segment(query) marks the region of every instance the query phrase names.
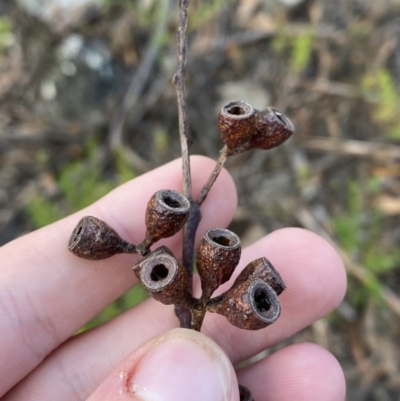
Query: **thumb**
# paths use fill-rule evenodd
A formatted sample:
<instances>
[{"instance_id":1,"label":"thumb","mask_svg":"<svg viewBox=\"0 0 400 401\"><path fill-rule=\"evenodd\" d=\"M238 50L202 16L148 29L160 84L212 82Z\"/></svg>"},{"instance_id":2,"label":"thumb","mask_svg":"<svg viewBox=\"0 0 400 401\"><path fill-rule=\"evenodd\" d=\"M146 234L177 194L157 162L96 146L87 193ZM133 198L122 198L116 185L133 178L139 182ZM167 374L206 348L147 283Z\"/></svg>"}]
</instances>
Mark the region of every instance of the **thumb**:
<instances>
[{"instance_id":1,"label":"thumb","mask_svg":"<svg viewBox=\"0 0 400 401\"><path fill-rule=\"evenodd\" d=\"M219 401L238 401L239 397L237 379L232 365L228 358L218 345L201 333L186 329L174 329L150 340L131 353L122 363L100 386L88 399L88 401L129 401Z\"/></svg>"}]
</instances>

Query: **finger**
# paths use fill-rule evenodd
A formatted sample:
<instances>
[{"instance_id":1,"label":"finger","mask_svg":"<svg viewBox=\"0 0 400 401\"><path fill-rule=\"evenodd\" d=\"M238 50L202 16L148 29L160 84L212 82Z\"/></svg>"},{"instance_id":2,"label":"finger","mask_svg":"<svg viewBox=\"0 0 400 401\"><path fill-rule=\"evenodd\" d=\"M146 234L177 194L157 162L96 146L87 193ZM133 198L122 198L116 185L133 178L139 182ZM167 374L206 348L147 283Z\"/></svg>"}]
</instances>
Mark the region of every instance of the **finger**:
<instances>
[{"instance_id":1,"label":"finger","mask_svg":"<svg viewBox=\"0 0 400 401\"><path fill-rule=\"evenodd\" d=\"M145 233L144 216L147 203L152 194L162 188L180 190L182 185L181 161L177 160L117 188L99 201L84 210L58 222L10 243L0 249L0 259L2 263L0 282L0 359L2 363L0 370L0 396L42 360L45 356L101 310L135 284L136 280L130 268L137 258L129 255L119 255L103 261L90 261L77 258L67 250L68 238L80 218L85 215L93 215L107 222L127 240L137 243L143 239ZM236 206L236 193L232 179L226 172L222 172L203 207L203 219L200 225L198 235L202 234L212 223L224 226L230 221ZM192 157L193 192L197 194L216 163L212 160L202 157ZM176 252L180 252L181 232L165 242Z\"/></svg>"},{"instance_id":2,"label":"finger","mask_svg":"<svg viewBox=\"0 0 400 401\"><path fill-rule=\"evenodd\" d=\"M277 352L255 364L237 372L239 383L245 385L250 389L255 400L260 401L271 401L275 400L286 401L321 401L341 401L345 399L346 386L343 372L337 360L326 350L314 344L297 344L285 348Z\"/></svg>"},{"instance_id":3,"label":"finger","mask_svg":"<svg viewBox=\"0 0 400 401\"><path fill-rule=\"evenodd\" d=\"M293 334L332 310L338 305L344 294L346 281L342 263L333 248L317 235L301 229L283 229L269 235L243 251L240 270L249 262L261 256L268 256L281 274L287 285L287 289L281 297L282 316L271 326L256 332L238 329L232 326L224 317L213 315L207 316L202 331L215 340L235 363L250 357ZM27 378L19 386L21 394L33 388L40 388L41 378L46 376L51 383L60 382L58 400L72 400L78 386L80 394L87 390L87 395L102 381L112 367L116 366L128 353L150 338L174 327L176 323L173 308L162 305L150 299L103 326L72 339L54 353ZM43 401L50 400L44 390L37 399ZM81 362L76 366L76 359ZM85 381L80 381L83 376Z\"/></svg>"},{"instance_id":4,"label":"finger","mask_svg":"<svg viewBox=\"0 0 400 401\"><path fill-rule=\"evenodd\" d=\"M202 401L206 400L239 401L238 386L235 373L229 360L220 348L207 337L195 331L184 329L175 329L151 340L137 349L123 361L88 399L88 401L126 401L130 400L145 401L172 401L181 400Z\"/></svg>"}]
</instances>

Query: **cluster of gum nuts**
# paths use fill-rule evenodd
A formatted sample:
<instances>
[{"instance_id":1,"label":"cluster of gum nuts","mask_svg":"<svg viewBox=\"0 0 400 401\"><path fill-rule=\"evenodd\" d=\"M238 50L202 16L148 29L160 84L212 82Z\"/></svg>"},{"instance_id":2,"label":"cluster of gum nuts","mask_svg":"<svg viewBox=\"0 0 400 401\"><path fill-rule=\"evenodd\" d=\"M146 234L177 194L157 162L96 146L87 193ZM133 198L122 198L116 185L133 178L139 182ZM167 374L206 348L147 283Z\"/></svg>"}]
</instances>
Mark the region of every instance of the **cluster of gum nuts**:
<instances>
[{"instance_id":1,"label":"cluster of gum nuts","mask_svg":"<svg viewBox=\"0 0 400 401\"><path fill-rule=\"evenodd\" d=\"M74 230L70 238L68 246L69 250L79 257L94 260L104 259L119 253L139 253L143 258L133 266L134 273L151 296L164 304L184 307L191 311L191 329L200 330L206 312L218 313L226 317L229 322L237 327L250 330L262 329L276 321L280 315L281 308L278 297L285 289L285 284L273 265L264 257L256 259L247 265L237 277L230 289L220 295L211 297L215 290L230 279L240 259L241 251L240 239L236 234L226 228L211 228L205 234L196 252L196 264L201 283L202 293L200 299L192 296L191 281L185 269L180 262L165 245L151 251L151 246L161 239L173 236L185 225L193 204L183 195L170 189L157 191L148 202L145 218L146 234L142 242L136 245L123 240L114 229L104 222L92 216L83 217ZM228 157L253 148L269 149L280 145L293 134L293 125L287 117L276 109L270 107L263 111L255 110L250 104L243 101L237 101L224 106L219 114L218 125L221 137L224 143L221 153ZM252 399L246 388L241 386L241 399Z\"/></svg>"}]
</instances>

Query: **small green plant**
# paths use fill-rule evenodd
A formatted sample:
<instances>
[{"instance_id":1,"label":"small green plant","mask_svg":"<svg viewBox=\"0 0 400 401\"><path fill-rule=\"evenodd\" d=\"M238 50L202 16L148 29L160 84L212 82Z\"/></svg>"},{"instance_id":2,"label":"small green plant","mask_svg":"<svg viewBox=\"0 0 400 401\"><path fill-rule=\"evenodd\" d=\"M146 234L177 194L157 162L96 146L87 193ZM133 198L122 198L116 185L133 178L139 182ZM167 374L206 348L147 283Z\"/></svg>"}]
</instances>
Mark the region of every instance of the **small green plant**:
<instances>
[{"instance_id":1,"label":"small green plant","mask_svg":"<svg viewBox=\"0 0 400 401\"><path fill-rule=\"evenodd\" d=\"M3 56L4 53L8 46L9 46L12 39L12 25L10 19L6 17L0 17L0 63L1 63Z\"/></svg>"},{"instance_id":2,"label":"small green plant","mask_svg":"<svg viewBox=\"0 0 400 401\"><path fill-rule=\"evenodd\" d=\"M50 200L40 195L34 196L30 201L27 208L29 216L35 227L39 228L52 223L91 204L109 192L117 185L119 185L131 179L135 176L131 168L123 159L120 155L116 155L115 160L116 171L114 179L105 179L103 176L103 169L100 163L100 159L96 151L98 148L96 141L90 140L85 147L85 155L86 159L72 162L61 169L56 180L61 193L59 202L55 203L54 200Z\"/></svg>"},{"instance_id":3,"label":"small green plant","mask_svg":"<svg viewBox=\"0 0 400 401\"><path fill-rule=\"evenodd\" d=\"M371 180L371 185L368 185L366 190L363 192L358 182L353 181L348 184L348 202L346 211L343 214L332 219L331 224L340 246L366 268L370 274L368 279L361 288L357 283L350 280L349 287L354 287L354 291L347 291L351 296L350 300L356 307L362 307L371 297L379 300L380 288L380 279L384 274L394 270L400 263L400 252L396 249L388 249L382 242L382 233L384 230L384 218L380 212L372 208L367 208L364 199L373 197L377 190L375 181Z\"/></svg>"},{"instance_id":4,"label":"small green plant","mask_svg":"<svg viewBox=\"0 0 400 401\"><path fill-rule=\"evenodd\" d=\"M280 29L272 42L272 47L275 52L283 56L288 55L290 70L293 74L301 74L309 64L313 48L315 37L314 30L309 29L299 34L295 34L283 29Z\"/></svg>"},{"instance_id":5,"label":"small green plant","mask_svg":"<svg viewBox=\"0 0 400 401\"><path fill-rule=\"evenodd\" d=\"M390 73L387 69L382 68L378 70L369 72L365 74L362 80L361 85L362 92L367 100L373 104L372 115L375 122L383 127L391 138L396 139L400 139L400 116L398 112L400 101L400 94L397 92L395 83Z\"/></svg>"}]
</instances>

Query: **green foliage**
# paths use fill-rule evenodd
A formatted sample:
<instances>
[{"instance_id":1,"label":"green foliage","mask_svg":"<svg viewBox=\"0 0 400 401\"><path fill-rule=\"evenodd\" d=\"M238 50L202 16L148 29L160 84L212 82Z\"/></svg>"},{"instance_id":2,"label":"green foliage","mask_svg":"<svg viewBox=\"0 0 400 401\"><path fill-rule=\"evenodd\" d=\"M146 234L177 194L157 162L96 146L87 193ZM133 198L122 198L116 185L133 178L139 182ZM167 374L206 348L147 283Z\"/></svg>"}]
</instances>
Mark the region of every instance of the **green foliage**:
<instances>
[{"instance_id":1,"label":"green foliage","mask_svg":"<svg viewBox=\"0 0 400 401\"><path fill-rule=\"evenodd\" d=\"M0 62L1 62L3 55L4 51L6 50L9 45L12 38L12 24L10 19L6 17L2 16L4 17L0 17Z\"/></svg>"},{"instance_id":2,"label":"green foliage","mask_svg":"<svg viewBox=\"0 0 400 401\"><path fill-rule=\"evenodd\" d=\"M40 228L52 223L64 217L64 214L60 208L58 204L51 202L44 198L40 196L36 195L30 201L27 208L30 219L35 227Z\"/></svg>"},{"instance_id":3,"label":"green foliage","mask_svg":"<svg viewBox=\"0 0 400 401\"><path fill-rule=\"evenodd\" d=\"M116 168L116 178L113 180L103 178L102 174L103 170L97 152L98 147L96 141L89 141L85 149L86 156L85 160L74 161L61 169L57 178L57 182L61 193L61 200L56 203L39 195L34 196L30 201L28 205L28 214L35 227L42 227L58 220L89 205L104 196L116 186L133 178L135 175L130 167L118 153L116 156L115 162ZM39 154L40 164L46 163L44 155Z\"/></svg>"},{"instance_id":4,"label":"green foliage","mask_svg":"<svg viewBox=\"0 0 400 401\"><path fill-rule=\"evenodd\" d=\"M293 72L297 74L303 72L307 66L310 60L314 41L314 35L313 31L309 30L295 37L291 54L290 65Z\"/></svg>"},{"instance_id":5,"label":"green foliage","mask_svg":"<svg viewBox=\"0 0 400 401\"><path fill-rule=\"evenodd\" d=\"M366 99L374 104L372 111L372 116L375 121L386 129L389 136L395 139L400 139L400 115L399 113L400 95L397 91L395 83L390 73L387 69L383 68L378 70L370 72L364 75L361 84L362 91Z\"/></svg>"},{"instance_id":6,"label":"green foliage","mask_svg":"<svg viewBox=\"0 0 400 401\"><path fill-rule=\"evenodd\" d=\"M331 222L333 228L342 248L346 250L347 252L352 253L358 248L359 241L358 239L361 226L363 208L360 188L356 182L350 182L348 185L348 198L347 211L343 214L334 218Z\"/></svg>"},{"instance_id":7,"label":"green foliage","mask_svg":"<svg viewBox=\"0 0 400 401\"><path fill-rule=\"evenodd\" d=\"M272 47L274 51L282 56L287 56L289 59L290 71L295 74L299 74L303 72L309 63L311 56L315 39L314 30L310 29L298 34L291 33L284 29L279 30L272 43Z\"/></svg>"},{"instance_id":8,"label":"green foliage","mask_svg":"<svg viewBox=\"0 0 400 401\"><path fill-rule=\"evenodd\" d=\"M376 181L372 179L364 193L359 184L353 181L348 184L348 202L346 210L343 214L332 219L331 224L340 246L350 254L356 256L359 263L360 263L369 271L369 277L361 288L354 282L349 281L349 286L355 288L348 292L351 296L351 302L356 306L360 306L364 305L367 299L372 298L379 299L380 287L379 277L388 272L393 271L400 263L400 251L396 249L387 249L382 242L382 233L384 230L384 221L383 217L377 210L371 209L367 211L364 199L369 198L379 190Z\"/></svg>"}]
</instances>

